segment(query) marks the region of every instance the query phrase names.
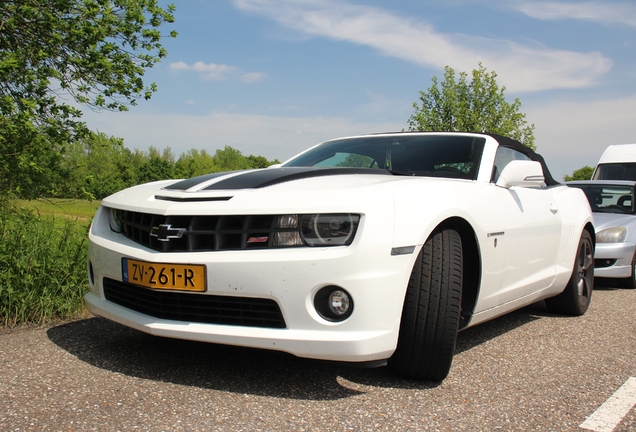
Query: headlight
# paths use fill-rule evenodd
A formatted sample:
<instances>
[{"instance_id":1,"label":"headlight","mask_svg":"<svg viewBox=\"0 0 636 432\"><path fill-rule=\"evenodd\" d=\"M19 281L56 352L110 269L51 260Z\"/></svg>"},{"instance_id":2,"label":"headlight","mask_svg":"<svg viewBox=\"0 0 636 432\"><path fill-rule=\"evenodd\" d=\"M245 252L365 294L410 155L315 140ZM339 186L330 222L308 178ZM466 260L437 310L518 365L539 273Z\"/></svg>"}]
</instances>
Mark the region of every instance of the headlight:
<instances>
[{"instance_id":1,"label":"headlight","mask_svg":"<svg viewBox=\"0 0 636 432\"><path fill-rule=\"evenodd\" d=\"M109 217L109 224L112 231L119 233L121 232L121 210L109 208L105 209L108 211Z\"/></svg>"},{"instance_id":2,"label":"headlight","mask_svg":"<svg viewBox=\"0 0 636 432\"><path fill-rule=\"evenodd\" d=\"M338 246L351 244L356 233L360 217L360 215L354 214L311 214L309 215L288 215L278 216L275 224L274 245L280 247L305 246L303 245L316 246Z\"/></svg>"},{"instance_id":3,"label":"headlight","mask_svg":"<svg viewBox=\"0 0 636 432\"><path fill-rule=\"evenodd\" d=\"M597 243L617 243L624 242L626 238L627 232L627 228L622 226L614 227L603 230L596 233L596 239Z\"/></svg>"},{"instance_id":4,"label":"headlight","mask_svg":"<svg viewBox=\"0 0 636 432\"><path fill-rule=\"evenodd\" d=\"M359 215L343 214L316 214L314 215L302 215L300 219L300 232L301 236L306 243L311 246L347 245L351 243L356 232L359 219Z\"/></svg>"}]
</instances>

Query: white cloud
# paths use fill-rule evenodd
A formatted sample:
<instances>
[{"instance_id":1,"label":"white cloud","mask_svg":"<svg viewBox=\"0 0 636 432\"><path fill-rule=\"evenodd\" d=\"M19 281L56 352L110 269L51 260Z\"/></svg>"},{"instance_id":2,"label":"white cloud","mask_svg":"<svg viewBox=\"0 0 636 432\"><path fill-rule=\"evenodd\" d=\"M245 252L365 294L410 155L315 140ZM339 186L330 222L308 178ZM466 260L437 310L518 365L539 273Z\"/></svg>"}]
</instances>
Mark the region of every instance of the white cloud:
<instances>
[{"instance_id":1,"label":"white cloud","mask_svg":"<svg viewBox=\"0 0 636 432\"><path fill-rule=\"evenodd\" d=\"M228 79L234 77L239 77L243 82L250 83L261 81L265 78L265 74L260 72L242 72L238 67L211 63L207 64L201 61L198 61L191 65L188 64L182 61L170 63L169 68L176 72L182 72L193 71L198 73L202 79L219 81Z\"/></svg>"},{"instance_id":2,"label":"white cloud","mask_svg":"<svg viewBox=\"0 0 636 432\"><path fill-rule=\"evenodd\" d=\"M262 81L265 77L265 74L260 72L252 72L250 73L244 73L241 77L242 82L251 83Z\"/></svg>"},{"instance_id":3,"label":"white cloud","mask_svg":"<svg viewBox=\"0 0 636 432\"><path fill-rule=\"evenodd\" d=\"M427 67L442 68L448 64L458 71L471 71L481 61L488 69L497 71L499 82L513 92L534 91L561 88L580 88L592 85L612 67L612 61L597 52L583 53L549 48L538 43L525 44L503 39L479 37L459 34L441 33L428 23L396 15L376 7L360 6L332 0L321 1L311 0L234 0L235 4L244 11L265 15L285 26L311 36L326 37L372 47L385 55L398 58Z\"/></svg>"},{"instance_id":4,"label":"white cloud","mask_svg":"<svg viewBox=\"0 0 636 432\"><path fill-rule=\"evenodd\" d=\"M511 4L511 7L520 11L531 17L546 20L573 19L594 21L609 24L613 23L624 24L636 27L636 4L624 2L598 1L592 1L573 3L546 1L525 1Z\"/></svg>"}]
</instances>

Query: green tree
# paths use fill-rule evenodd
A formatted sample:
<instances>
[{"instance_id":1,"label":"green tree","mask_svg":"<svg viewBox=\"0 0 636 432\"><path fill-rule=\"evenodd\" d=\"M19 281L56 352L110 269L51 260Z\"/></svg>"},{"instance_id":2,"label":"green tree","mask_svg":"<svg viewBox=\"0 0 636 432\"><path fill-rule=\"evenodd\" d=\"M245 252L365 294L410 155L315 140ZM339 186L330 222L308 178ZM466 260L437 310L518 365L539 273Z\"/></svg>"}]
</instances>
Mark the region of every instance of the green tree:
<instances>
[{"instance_id":1,"label":"green tree","mask_svg":"<svg viewBox=\"0 0 636 432\"><path fill-rule=\"evenodd\" d=\"M55 176L59 174L57 166L60 156L58 147L51 143L46 135L40 133L37 127L21 118L11 120L0 116L0 195L5 195L4 191L12 191L19 196L32 197L48 194L51 190L51 186Z\"/></svg>"},{"instance_id":2,"label":"green tree","mask_svg":"<svg viewBox=\"0 0 636 432\"><path fill-rule=\"evenodd\" d=\"M186 153L181 154L175 165L175 177L180 178L189 178L219 171L217 168L212 156L204 150L191 149Z\"/></svg>"},{"instance_id":3,"label":"green tree","mask_svg":"<svg viewBox=\"0 0 636 432\"><path fill-rule=\"evenodd\" d=\"M458 81L453 69L449 66L445 67L444 81L439 84L436 76L432 78L433 84L426 93L420 90L420 106L416 101L413 105L415 111L408 120L409 131L454 131L493 133L510 137L535 150L533 131L535 124L527 125L526 115L520 112L521 103L517 97L511 104L507 102L504 95L505 87L499 88L496 82L497 75L494 71L489 73L480 62L479 68L472 71L472 77L469 83L467 73L460 71Z\"/></svg>"},{"instance_id":4,"label":"green tree","mask_svg":"<svg viewBox=\"0 0 636 432\"><path fill-rule=\"evenodd\" d=\"M175 166L174 157L169 147L160 154L156 148L151 146L149 150L148 158L138 169L138 179L139 183L145 183L160 180L173 179Z\"/></svg>"},{"instance_id":5,"label":"green tree","mask_svg":"<svg viewBox=\"0 0 636 432\"><path fill-rule=\"evenodd\" d=\"M272 165L281 163L277 158L271 161L262 156L250 155L246 157L251 168L266 168Z\"/></svg>"},{"instance_id":6,"label":"green tree","mask_svg":"<svg viewBox=\"0 0 636 432\"><path fill-rule=\"evenodd\" d=\"M67 174L67 180L58 189L62 191L58 196L68 198L101 199L115 192L138 183L137 175L138 167L133 164L134 159L130 150L124 147L122 139L106 135L102 133L95 133L77 140L70 144L63 156L62 167Z\"/></svg>"},{"instance_id":7,"label":"green tree","mask_svg":"<svg viewBox=\"0 0 636 432\"><path fill-rule=\"evenodd\" d=\"M348 154L344 160L335 166L342 167L350 167L373 168L377 168L377 163L375 163L374 159L370 157L362 155L352 154Z\"/></svg>"},{"instance_id":8,"label":"green tree","mask_svg":"<svg viewBox=\"0 0 636 432\"><path fill-rule=\"evenodd\" d=\"M219 149L214 153L213 159L218 171L225 171L249 169L252 168L250 162L240 151L229 146L225 146L223 150Z\"/></svg>"},{"instance_id":9,"label":"green tree","mask_svg":"<svg viewBox=\"0 0 636 432\"><path fill-rule=\"evenodd\" d=\"M573 171L572 175L564 175L564 181L585 180L591 180L594 168L589 166L585 166Z\"/></svg>"},{"instance_id":10,"label":"green tree","mask_svg":"<svg viewBox=\"0 0 636 432\"><path fill-rule=\"evenodd\" d=\"M185 153L181 154L175 165L175 176L179 178L188 178L205 174L225 171L258 168L265 168L274 164L281 163L276 159L270 161L264 157L255 155L243 156L241 152L229 146L225 146L223 150L217 150L214 155L210 155L206 150L202 150L192 149Z\"/></svg>"},{"instance_id":11,"label":"green tree","mask_svg":"<svg viewBox=\"0 0 636 432\"><path fill-rule=\"evenodd\" d=\"M83 105L95 109L124 111L141 99L149 99L157 89L155 83L145 84L143 78L145 72L168 54L161 44L160 25L174 21L174 6L159 7L156 0L5 0L0 2L0 124L0 166L22 167L31 154L62 153L64 144L88 133L77 105ZM10 177L0 184L3 189L13 187L13 191L25 190L23 178L17 178L18 171L12 169L8 171ZM29 162L35 171L44 171L40 160L34 159ZM38 183L37 178L30 176L31 183ZM169 36L176 37L176 32L172 31ZM38 188L25 188L34 191Z\"/></svg>"}]
</instances>

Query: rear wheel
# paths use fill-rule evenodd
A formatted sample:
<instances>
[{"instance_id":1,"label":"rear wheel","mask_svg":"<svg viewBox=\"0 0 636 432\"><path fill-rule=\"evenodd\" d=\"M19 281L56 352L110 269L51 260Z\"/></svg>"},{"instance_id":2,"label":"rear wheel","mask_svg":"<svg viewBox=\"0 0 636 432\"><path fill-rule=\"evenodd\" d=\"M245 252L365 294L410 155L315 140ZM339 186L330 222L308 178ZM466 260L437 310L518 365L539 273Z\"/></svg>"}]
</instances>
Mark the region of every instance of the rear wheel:
<instances>
[{"instance_id":1,"label":"rear wheel","mask_svg":"<svg viewBox=\"0 0 636 432\"><path fill-rule=\"evenodd\" d=\"M454 354L460 316L463 263L461 238L456 231L449 229L436 229L423 246L415 263L409 282L403 309L397 347L395 352L389 361L389 365L395 373L406 378L433 381L441 381L448 375Z\"/></svg>"},{"instance_id":2,"label":"rear wheel","mask_svg":"<svg viewBox=\"0 0 636 432\"><path fill-rule=\"evenodd\" d=\"M572 275L566 287L562 293L552 298L546 299L546 304L549 310L556 313L578 316L585 314L589 306L592 294L594 282L594 247L591 236L588 231L584 230L579 243L576 256Z\"/></svg>"},{"instance_id":3,"label":"rear wheel","mask_svg":"<svg viewBox=\"0 0 636 432\"><path fill-rule=\"evenodd\" d=\"M619 280L620 286L624 288L632 289L636 289L636 253L635 253L632 260L631 265L631 273L630 277L622 279Z\"/></svg>"}]
</instances>

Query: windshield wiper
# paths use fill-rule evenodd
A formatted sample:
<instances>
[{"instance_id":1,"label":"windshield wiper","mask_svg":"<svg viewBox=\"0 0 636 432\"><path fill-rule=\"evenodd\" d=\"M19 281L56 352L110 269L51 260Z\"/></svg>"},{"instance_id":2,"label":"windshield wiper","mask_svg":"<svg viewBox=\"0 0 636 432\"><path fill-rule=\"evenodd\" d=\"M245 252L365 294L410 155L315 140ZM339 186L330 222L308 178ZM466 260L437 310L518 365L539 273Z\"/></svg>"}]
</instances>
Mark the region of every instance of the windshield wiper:
<instances>
[{"instance_id":1,"label":"windshield wiper","mask_svg":"<svg viewBox=\"0 0 636 432\"><path fill-rule=\"evenodd\" d=\"M386 171L387 171L394 175L401 176L415 176L415 173L411 173L398 171L389 169L386 169Z\"/></svg>"}]
</instances>

